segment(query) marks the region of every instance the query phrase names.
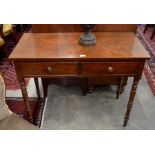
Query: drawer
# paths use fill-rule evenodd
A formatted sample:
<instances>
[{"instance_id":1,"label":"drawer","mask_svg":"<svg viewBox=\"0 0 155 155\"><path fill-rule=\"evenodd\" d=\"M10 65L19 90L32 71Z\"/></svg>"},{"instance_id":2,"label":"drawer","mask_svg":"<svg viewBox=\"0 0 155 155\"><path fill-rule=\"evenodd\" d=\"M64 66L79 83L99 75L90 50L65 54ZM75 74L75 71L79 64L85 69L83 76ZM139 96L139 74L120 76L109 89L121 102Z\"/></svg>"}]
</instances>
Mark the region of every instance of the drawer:
<instances>
[{"instance_id":1,"label":"drawer","mask_svg":"<svg viewBox=\"0 0 155 155\"><path fill-rule=\"evenodd\" d=\"M82 73L83 75L94 74L136 74L134 73L138 70L137 69L139 63L137 62L108 62L104 63L83 63L82 66Z\"/></svg>"},{"instance_id":2,"label":"drawer","mask_svg":"<svg viewBox=\"0 0 155 155\"><path fill-rule=\"evenodd\" d=\"M78 66L77 63L54 63L40 62L38 63L24 63L20 64L22 68L22 71L24 75L44 75L42 76L51 75L72 75L77 74L77 70Z\"/></svg>"}]
</instances>

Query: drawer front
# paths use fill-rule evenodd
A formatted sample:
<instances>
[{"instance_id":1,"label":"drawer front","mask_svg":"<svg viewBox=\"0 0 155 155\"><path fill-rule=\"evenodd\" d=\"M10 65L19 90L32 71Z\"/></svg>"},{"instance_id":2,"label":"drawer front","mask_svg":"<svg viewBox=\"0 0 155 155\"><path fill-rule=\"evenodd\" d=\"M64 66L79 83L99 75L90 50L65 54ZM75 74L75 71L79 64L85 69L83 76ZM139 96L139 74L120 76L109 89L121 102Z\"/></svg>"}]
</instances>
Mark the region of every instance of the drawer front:
<instances>
[{"instance_id":1,"label":"drawer front","mask_svg":"<svg viewBox=\"0 0 155 155\"><path fill-rule=\"evenodd\" d=\"M83 63L82 66L82 73L83 75L94 74L105 74L109 75L112 74L135 74L136 70L137 72L138 62L131 62L133 63L129 62L107 62L105 63Z\"/></svg>"},{"instance_id":2,"label":"drawer front","mask_svg":"<svg viewBox=\"0 0 155 155\"><path fill-rule=\"evenodd\" d=\"M77 74L77 70L78 66L76 63L50 63L44 62L46 63L42 62L43 63L39 62L41 63L22 63L21 65L23 74L26 75L33 75L40 76L38 75L43 76L50 75L72 75Z\"/></svg>"}]
</instances>

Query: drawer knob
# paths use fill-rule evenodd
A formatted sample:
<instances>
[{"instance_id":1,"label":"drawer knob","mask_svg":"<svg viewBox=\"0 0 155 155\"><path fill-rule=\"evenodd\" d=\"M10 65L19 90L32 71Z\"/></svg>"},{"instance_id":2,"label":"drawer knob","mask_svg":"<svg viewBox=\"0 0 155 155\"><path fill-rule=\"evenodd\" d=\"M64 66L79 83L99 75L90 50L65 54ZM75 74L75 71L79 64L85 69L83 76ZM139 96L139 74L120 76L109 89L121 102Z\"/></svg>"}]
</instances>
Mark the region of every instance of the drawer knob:
<instances>
[{"instance_id":1,"label":"drawer knob","mask_svg":"<svg viewBox=\"0 0 155 155\"><path fill-rule=\"evenodd\" d=\"M108 67L108 72L111 73L113 72L113 67Z\"/></svg>"},{"instance_id":2,"label":"drawer knob","mask_svg":"<svg viewBox=\"0 0 155 155\"><path fill-rule=\"evenodd\" d=\"M52 67L47 67L47 72L50 73L54 70L53 69Z\"/></svg>"}]
</instances>

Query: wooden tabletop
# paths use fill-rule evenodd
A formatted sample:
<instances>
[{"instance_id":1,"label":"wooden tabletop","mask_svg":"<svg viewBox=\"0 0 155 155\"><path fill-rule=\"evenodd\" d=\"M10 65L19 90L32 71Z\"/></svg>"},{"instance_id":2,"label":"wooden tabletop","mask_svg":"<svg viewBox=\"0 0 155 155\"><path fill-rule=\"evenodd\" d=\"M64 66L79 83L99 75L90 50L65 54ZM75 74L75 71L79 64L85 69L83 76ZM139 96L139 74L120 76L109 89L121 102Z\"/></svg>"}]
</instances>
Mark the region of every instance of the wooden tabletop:
<instances>
[{"instance_id":1,"label":"wooden tabletop","mask_svg":"<svg viewBox=\"0 0 155 155\"><path fill-rule=\"evenodd\" d=\"M135 58L142 59L148 59L149 57L148 53L145 50L133 32L97 32L97 33L93 33L96 35L97 43L95 46L88 47L84 47L80 45L79 44L79 38L81 34L82 33L25 33L22 37L10 56L9 59L16 61L25 60L31 61L32 60L72 60L70 61L79 60L83 60L108 59L137 59Z\"/></svg>"}]
</instances>

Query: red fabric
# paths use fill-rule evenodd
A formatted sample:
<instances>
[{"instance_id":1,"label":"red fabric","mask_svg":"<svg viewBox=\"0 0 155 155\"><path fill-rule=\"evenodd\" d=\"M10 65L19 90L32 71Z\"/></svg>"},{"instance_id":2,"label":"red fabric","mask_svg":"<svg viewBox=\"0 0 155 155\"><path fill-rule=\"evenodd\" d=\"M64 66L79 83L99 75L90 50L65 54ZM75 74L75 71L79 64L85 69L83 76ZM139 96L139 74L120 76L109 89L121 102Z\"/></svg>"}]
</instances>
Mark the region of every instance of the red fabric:
<instances>
[{"instance_id":1,"label":"red fabric","mask_svg":"<svg viewBox=\"0 0 155 155\"><path fill-rule=\"evenodd\" d=\"M3 76L5 81L7 91L8 90L13 90L20 89L20 86L18 81L17 78L14 66L11 66L11 65L7 59L5 58L4 58L0 60L0 72L1 72ZM26 85L27 86L30 79L28 78L24 80L26 81Z\"/></svg>"},{"instance_id":2,"label":"red fabric","mask_svg":"<svg viewBox=\"0 0 155 155\"><path fill-rule=\"evenodd\" d=\"M151 57L151 59L147 61L145 66L144 69L144 74L149 85L152 91L155 97L155 35L154 37L151 41L150 37L153 30L153 28L149 27L145 33L143 33L144 29L144 27L142 24L138 29L137 36Z\"/></svg>"},{"instance_id":3,"label":"red fabric","mask_svg":"<svg viewBox=\"0 0 155 155\"><path fill-rule=\"evenodd\" d=\"M150 68L148 64L146 64L144 68L144 74L147 81L152 91L152 92L154 95L155 97L155 77Z\"/></svg>"},{"instance_id":4,"label":"red fabric","mask_svg":"<svg viewBox=\"0 0 155 155\"><path fill-rule=\"evenodd\" d=\"M10 110L15 113L19 115L25 119L28 120L27 113L25 112L25 108L24 103L22 98L6 98L6 102L9 107ZM43 103L39 104L37 99L35 98L31 98L29 99L30 101L30 105L32 113L34 120L34 124L40 126L41 124L42 115L44 106L43 98L42 101L42 102Z\"/></svg>"},{"instance_id":5,"label":"red fabric","mask_svg":"<svg viewBox=\"0 0 155 155\"><path fill-rule=\"evenodd\" d=\"M0 71L3 75L6 85L6 89L9 90L13 90L20 89L20 86L17 80L16 74L14 66L11 66L11 65L7 58L3 58L5 57L1 55L5 52L0 52L1 56L0 54ZM5 38L7 45L7 49L9 54L11 54L16 45L12 40L11 38ZM16 35L18 40L20 40L21 36L23 35L24 31L27 32L31 32L31 27L27 26L29 27L22 32L17 32ZM26 85L28 85L29 79L26 79Z\"/></svg>"}]
</instances>

